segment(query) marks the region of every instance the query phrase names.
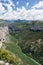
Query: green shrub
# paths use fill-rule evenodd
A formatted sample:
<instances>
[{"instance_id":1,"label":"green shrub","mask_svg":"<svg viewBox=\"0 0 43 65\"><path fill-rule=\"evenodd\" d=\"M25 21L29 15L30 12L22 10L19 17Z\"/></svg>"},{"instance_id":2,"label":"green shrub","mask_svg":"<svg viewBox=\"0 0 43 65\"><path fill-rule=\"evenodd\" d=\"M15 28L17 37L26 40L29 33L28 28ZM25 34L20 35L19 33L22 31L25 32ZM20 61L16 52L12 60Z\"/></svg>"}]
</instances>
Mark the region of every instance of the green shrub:
<instances>
[{"instance_id":1,"label":"green shrub","mask_svg":"<svg viewBox=\"0 0 43 65\"><path fill-rule=\"evenodd\" d=\"M0 60L5 60L3 61L8 62L13 64L18 65L21 63L21 59L18 58L18 57L7 50L0 49Z\"/></svg>"}]
</instances>

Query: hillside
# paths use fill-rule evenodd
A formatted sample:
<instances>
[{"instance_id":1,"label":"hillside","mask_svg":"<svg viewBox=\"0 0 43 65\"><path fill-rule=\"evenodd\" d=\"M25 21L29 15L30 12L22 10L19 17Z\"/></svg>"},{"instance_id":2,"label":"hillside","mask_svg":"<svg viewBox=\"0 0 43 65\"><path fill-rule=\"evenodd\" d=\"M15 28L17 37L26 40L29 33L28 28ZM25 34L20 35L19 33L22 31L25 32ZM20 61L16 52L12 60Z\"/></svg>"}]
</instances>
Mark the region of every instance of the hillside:
<instances>
[{"instance_id":1,"label":"hillside","mask_svg":"<svg viewBox=\"0 0 43 65\"><path fill-rule=\"evenodd\" d=\"M43 30L42 31L30 31L30 25L32 28L33 24L32 23L16 23L16 25L13 24L11 25L12 28L11 29L10 31L13 31L9 33L15 38L18 40L18 45L21 48L21 50L23 53L26 54L28 57L30 57L36 60L38 62L43 65ZM43 22L40 22L40 23L39 22L35 22L34 27L40 27L43 26L43 24L42 24ZM18 28L16 28L12 26L17 26ZM39 24L38 24L39 23ZM41 25L40 24L41 24Z\"/></svg>"},{"instance_id":2,"label":"hillside","mask_svg":"<svg viewBox=\"0 0 43 65\"><path fill-rule=\"evenodd\" d=\"M10 36L10 37L12 41L12 43L9 43L7 47L7 49L11 51L11 52L16 54L19 58L21 58L23 64L21 65L34 65L32 64L37 65L41 65L34 60L27 56L23 53L22 54L21 48L16 44L18 44L18 40L16 39L14 38L16 37Z\"/></svg>"},{"instance_id":3,"label":"hillside","mask_svg":"<svg viewBox=\"0 0 43 65\"><path fill-rule=\"evenodd\" d=\"M34 52L34 49L39 53L38 51L40 50L37 51L37 48L39 49L38 47L36 47L38 45L40 46L40 44L35 44L35 43L37 43L37 39L39 41L40 39L43 40L43 35L42 34L43 34L43 32L32 32L32 31L29 31L29 28L30 28L30 23L28 24L28 23L25 23L23 22L23 23L20 22L20 23L12 23L8 25L8 23L5 23L3 24L3 23L0 24L3 27L3 26L7 26L8 28L10 27L8 27L10 25L11 26L13 25L12 29L10 30L8 29L9 31L6 31L6 32L9 32L9 34L7 34L7 39L6 39L7 42L3 42L2 50L1 50L2 53L1 53L2 55L0 56L1 59L0 60L3 60L6 61L10 63L9 61L12 60L13 61L12 59L13 57L8 54L6 55L6 52L8 51L8 53L10 53L11 52L11 55L16 56L16 59L14 58L15 59L14 62L15 64L13 64L13 62L12 63L13 65L40 65L43 64L43 60L42 59L40 61L38 60L39 58L37 59L37 57L39 54L36 54L36 52L35 52L35 54L32 54ZM7 58L7 56L9 57L9 56L11 57L11 59L10 58ZM3 58L3 53L5 54ZM41 41L41 44L43 41ZM34 42L34 44L31 43ZM43 48L40 47L40 48L43 49ZM31 48L33 48L33 49L31 50ZM5 50L5 53L4 53L4 50ZM12 32L10 33L10 31ZM35 47L33 48L33 46ZM40 36L40 35L42 35ZM31 46L32 45L32 47ZM43 45L42 46L43 47ZM4 48L4 47L6 47ZM43 52L41 51L41 52ZM32 58L34 58L32 59ZM2 25L1 24L2 24ZM5 38L6 38L6 37ZM31 47L31 48L30 47ZM2 51L3 50L3 51ZM36 57L35 57L36 56ZM35 60L34 60L35 59Z\"/></svg>"}]
</instances>

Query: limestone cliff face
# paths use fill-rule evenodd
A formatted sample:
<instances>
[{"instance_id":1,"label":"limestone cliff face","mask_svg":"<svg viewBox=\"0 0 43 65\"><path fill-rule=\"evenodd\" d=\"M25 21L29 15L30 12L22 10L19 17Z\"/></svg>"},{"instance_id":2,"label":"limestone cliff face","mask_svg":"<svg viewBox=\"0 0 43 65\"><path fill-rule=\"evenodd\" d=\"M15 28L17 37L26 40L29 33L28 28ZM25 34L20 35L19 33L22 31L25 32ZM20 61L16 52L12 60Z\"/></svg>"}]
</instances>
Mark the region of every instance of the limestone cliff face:
<instances>
[{"instance_id":1,"label":"limestone cliff face","mask_svg":"<svg viewBox=\"0 0 43 65\"><path fill-rule=\"evenodd\" d=\"M5 27L0 27L0 49L2 47L2 43L6 41L7 37L8 33L9 35L8 28L7 26L3 26Z\"/></svg>"}]
</instances>

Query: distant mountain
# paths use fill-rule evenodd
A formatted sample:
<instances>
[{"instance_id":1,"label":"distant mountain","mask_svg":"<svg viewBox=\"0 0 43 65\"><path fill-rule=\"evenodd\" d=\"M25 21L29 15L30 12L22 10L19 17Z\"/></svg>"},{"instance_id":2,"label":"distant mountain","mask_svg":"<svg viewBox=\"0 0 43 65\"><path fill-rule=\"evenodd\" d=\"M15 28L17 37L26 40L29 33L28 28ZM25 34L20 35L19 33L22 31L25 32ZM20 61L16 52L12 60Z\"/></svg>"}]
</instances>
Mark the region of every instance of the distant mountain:
<instances>
[{"instance_id":1,"label":"distant mountain","mask_svg":"<svg viewBox=\"0 0 43 65\"><path fill-rule=\"evenodd\" d=\"M21 19L13 20L6 20L0 19L0 21L4 21L9 23L18 22L16 23L21 22L26 22L24 23L29 22L27 23L34 22L43 22L43 21L35 20L19 20Z\"/></svg>"},{"instance_id":2,"label":"distant mountain","mask_svg":"<svg viewBox=\"0 0 43 65\"><path fill-rule=\"evenodd\" d=\"M7 22L12 22L10 23L15 22L19 23L22 22L30 22L32 20L23 20L17 19L19 20L4 20Z\"/></svg>"}]
</instances>

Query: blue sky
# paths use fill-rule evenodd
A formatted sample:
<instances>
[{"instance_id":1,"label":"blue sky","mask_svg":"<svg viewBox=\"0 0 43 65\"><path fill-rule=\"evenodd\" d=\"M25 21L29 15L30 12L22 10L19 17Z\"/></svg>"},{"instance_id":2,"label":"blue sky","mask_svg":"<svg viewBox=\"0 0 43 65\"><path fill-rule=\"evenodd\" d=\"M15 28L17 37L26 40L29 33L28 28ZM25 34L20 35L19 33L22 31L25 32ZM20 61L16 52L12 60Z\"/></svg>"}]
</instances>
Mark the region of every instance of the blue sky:
<instances>
[{"instance_id":1,"label":"blue sky","mask_svg":"<svg viewBox=\"0 0 43 65\"><path fill-rule=\"evenodd\" d=\"M43 12L43 0L0 0L0 19L15 19L13 20L17 19L21 19L34 20L43 20L43 14L42 16Z\"/></svg>"}]
</instances>

